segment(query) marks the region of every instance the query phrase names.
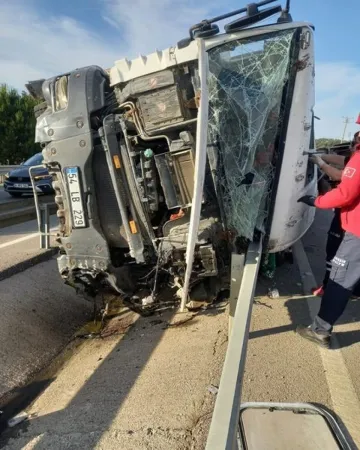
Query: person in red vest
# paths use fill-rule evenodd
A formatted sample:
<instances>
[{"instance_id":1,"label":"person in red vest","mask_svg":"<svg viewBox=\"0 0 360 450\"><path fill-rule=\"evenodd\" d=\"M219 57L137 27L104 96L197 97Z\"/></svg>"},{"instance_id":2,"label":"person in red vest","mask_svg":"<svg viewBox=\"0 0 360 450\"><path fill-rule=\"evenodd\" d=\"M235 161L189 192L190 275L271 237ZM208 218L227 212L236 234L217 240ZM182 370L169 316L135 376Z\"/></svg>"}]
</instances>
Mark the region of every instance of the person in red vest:
<instances>
[{"instance_id":1,"label":"person in red vest","mask_svg":"<svg viewBox=\"0 0 360 450\"><path fill-rule=\"evenodd\" d=\"M320 287L314 288L313 294L320 297L324 294L324 291L328 281L332 267L332 261L342 241L345 232L344 231L341 226L341 210L337 207L334 211L334 215L328 232L328 236L326 244L326 269L322 284ZM321 156L315 155L311 157L312 162L318 166L320 170L330 177L335 186L341 181L342 171L351 158L351 153L360 142L360 133L358 130L354 135L350 148L350 154L343 156L335 154L326 154ZM355 296L360 297L360 284L358 284L353 292ZM340 166L343 169L338 169L330 164Z\"/></svg>"},{"instance_id":2,"label":"person in red vest","mask_svg":"<svg viewBox=\"0 0 360 450\"><path fill-rule=\"evenodd\" d=\"M360 280L360 144L357 144L355 150L343 171L340 184L334 189L317 197L307 195L297 200L312 207L323 209L340 208L341 226L345 233L341 243L332 262L332 267L329 279L322 298L319 312L310 326L299 325L296 330L300 336L326 348L330 348L330 339L334 325L343 313L356 285Z\"/></svg>"}]
</instances>

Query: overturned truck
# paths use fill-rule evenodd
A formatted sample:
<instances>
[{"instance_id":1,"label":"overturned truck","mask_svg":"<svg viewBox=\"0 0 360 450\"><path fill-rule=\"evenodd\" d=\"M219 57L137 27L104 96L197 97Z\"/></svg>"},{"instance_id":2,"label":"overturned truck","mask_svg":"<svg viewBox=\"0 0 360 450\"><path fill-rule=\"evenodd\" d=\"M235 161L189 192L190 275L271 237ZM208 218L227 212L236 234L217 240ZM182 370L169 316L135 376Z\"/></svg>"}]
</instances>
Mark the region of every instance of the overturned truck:
<instances>
[{"instance_id":1,"label":"overturned truck","mask_svg":"<svg viewBox=\"0 0 360 450\"><path fill-rule=\"evenodd\" d=\"M314 219L314 210L296 202L304 194L316 195L317 174L305 151L314 147L314 43L312 25L293 22L288 12L276 6L263 9L253 3L242 10L199 23L190 29L190 36L173 47L131 60L119 60L108 72L96 66L85 67L50 79L29 83L28 91L44 100L37 108L36 140L43 146L44 163L52 175L59 222L58 241L60 249L58 264L60 274L66 282L94 297L98 294L122 297L134 309L144 312L158 305L158 293L164 284L174 286L184 301L215 297L230 270L232 253L245 252L248 243L263 236L267 252L278 252L288 248L306 232ZM225 32L220 34L216 22L240 13L246 14L225 25ZM257 21L277 13L281 14L276 24L259 26Z\"/></svg>"}]
</instances>

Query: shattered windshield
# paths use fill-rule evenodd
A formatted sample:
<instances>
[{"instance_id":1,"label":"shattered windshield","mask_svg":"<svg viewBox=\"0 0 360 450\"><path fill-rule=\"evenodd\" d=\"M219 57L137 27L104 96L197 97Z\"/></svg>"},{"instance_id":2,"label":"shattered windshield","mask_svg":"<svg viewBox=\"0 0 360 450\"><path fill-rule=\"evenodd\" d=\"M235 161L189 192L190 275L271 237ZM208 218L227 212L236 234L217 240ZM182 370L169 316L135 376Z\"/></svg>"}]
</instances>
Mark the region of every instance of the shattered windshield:
<instances>
[{"instance_id":1,"label":"shattered windshield","mask_svg":"<svg viewBox=\"0 0 360 450\"><path fill-rule=\"evenodd\" d=\"M280 32L234 41L209 50L209 74L208 78L209 102L208 155L217 190L221 200L224 216L228 228L235 229L238 235L252 239L255 228L264 231L264 225L268 214L272 183L274 178L277 152L277 135L282 121L281 114L284 87L289 77L291 47L295 30L288 30Z\"/></svg>"}]
</instances>

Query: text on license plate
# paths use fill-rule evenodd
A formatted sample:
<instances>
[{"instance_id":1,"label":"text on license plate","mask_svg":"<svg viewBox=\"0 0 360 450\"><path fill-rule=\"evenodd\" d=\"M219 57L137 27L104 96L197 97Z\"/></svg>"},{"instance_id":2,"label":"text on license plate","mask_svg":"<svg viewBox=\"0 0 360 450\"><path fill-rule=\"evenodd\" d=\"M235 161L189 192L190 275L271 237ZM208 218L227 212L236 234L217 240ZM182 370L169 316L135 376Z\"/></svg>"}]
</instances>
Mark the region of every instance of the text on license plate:
<instances>
[{"instance_id":1,"label":"text on license plate","mask_svg":"<svg viewBox=\"0 0 360 450\"><path fill-rule=\"evenodd\" d=\"M71 207L73 226L75 228L82 228L86 226L85 221L84 209L83 204L81 191L80 187L79 176L79 171L77 167L69 167L65 169L66 176L69 192Z\"/></svg>"},{"instance_id":2,"label":"text on license plate","mask_svg":"<svg viewBox=\"0 0 360 450\"><path fill-rule=\"evenodd\" d=\"M17 188L26 189L31 187L31 185L29 184L14 184L14 187Z\"/></svg>"}]
</instances>

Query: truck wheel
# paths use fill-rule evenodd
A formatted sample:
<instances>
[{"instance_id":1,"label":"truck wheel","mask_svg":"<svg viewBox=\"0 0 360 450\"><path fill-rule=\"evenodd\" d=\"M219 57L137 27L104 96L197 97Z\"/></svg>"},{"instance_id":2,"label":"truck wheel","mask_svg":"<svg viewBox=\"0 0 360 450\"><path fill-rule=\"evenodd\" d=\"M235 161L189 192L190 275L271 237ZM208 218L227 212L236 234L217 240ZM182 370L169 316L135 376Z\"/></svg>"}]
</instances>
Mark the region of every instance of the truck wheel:
<instances>
[{"instance_id":1,"label":"truck wheel","mask_svg":"<svg viewBox=\"0 0 360 450\"><path fill-rule=\"evenodd\" d=\"M35 118L37 118L42 114L44 113L47 108L47 102L45 101L46 102L42 102L34 107L34 112Z\"/></svg>"}]
</instances>

